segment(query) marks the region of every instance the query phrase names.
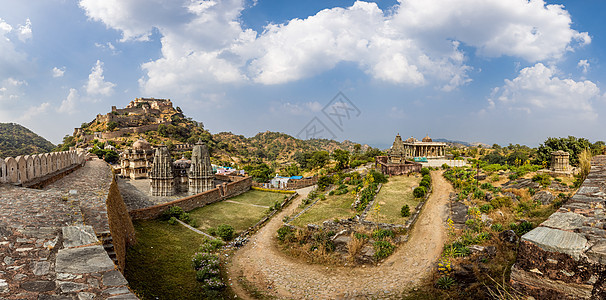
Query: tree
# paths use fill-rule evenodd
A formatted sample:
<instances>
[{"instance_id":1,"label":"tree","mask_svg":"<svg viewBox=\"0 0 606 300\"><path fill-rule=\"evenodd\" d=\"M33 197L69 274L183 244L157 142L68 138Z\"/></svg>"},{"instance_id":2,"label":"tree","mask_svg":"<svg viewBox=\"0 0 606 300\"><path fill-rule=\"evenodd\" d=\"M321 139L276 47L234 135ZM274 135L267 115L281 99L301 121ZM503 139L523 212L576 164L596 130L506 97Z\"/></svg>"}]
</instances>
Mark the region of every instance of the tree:
<instances>
[{"instance_id":1,"label":"tree","mask_svg":"<svg viewBox=\"0 0 606 300\"><path fill-rule=\"evenodd\" d=\"M341 170L345 169L348 165L349 159L349 152L344 150L339 149L335 149L332 155L334 160L337 162L336 167L337 170Z\"/></svg>"},{"instance_id":2,"label":"tree","mask_svg":"<svg viewBox=\"0 0 606 300\"><path fill-rule=\"evenodd\" d=\"M312 156L309 162L308 163L308 167L315 168L320 168L324 167L329 160L329 153L326 151L315 151L317 152L313 152Z\"/></svg>"},{"instance_id":3,"label":"tree","mask_svg":"<svg viewBox=\"0 0 606 300\"><path fill-rule=\"evenodd\" d=\"M112 131L119 125L117 124L119 123L112 121L108 123L107 124L107 129L108 131Z\"/></svg>"},{"instance_id":4,"label":"tree","mask_svg":"<svg viewBox=\"0 0 606 300\"><path fill-rule=\"evenodd\" d=\"M266 182L271 178L275 175L274 174L275 170L271 168L266 164L264 163L259 163L261 164L249 165L245 166L244 168L253 179L258 182Z\"/></svg>"},{"instance_id":5,"label":"tree","mask_svg":"<svg viewBox=\"0 0 606 300\"><path fill-rule=\"evenodd\" d=\"M328 176L325 175L318 178L317 186L318 184L318 189L322 191L326 189L332 182L331 178Z\"/></svg>"},{"instance_id":6,"label":"tree","mask_svg":"<svg viewBox=\"0 0 606 300\"><path fill-rule=\"evenodd\" d=\"M570 153L570 164L578 167L579 161L578 157L583 150L587 149L592 147L592 145L587 139L583 138L577 138L573 136L569 136L566 138L549 138L542 144L538 147L537 154L537 159L539 163L543 161L549 162L551 159L551 153L555 151L560 150Z\"/></svg>"},{"instance_id":7,"label":"tree","mask_svg":"<svg viewBox=\"0 0 606 300\"><path fill-rule=\"evenodd\" d=\"M359 144L355 144L354 147L354 153L358 154L359 152L360 154L361 149L361 145Z\"/></svg>"},{"instance_id":8,"label":"tree","mask_svg":"<svg viewBox=\"0 0 606 300\"><path fill-rule=\"evenodd\" d=\"M118 161L119 161L119 156L115 151L111 150L107 149L109 150L104 150L104 160L110 164L115 163Z\"/></svg>"}]
</instances>

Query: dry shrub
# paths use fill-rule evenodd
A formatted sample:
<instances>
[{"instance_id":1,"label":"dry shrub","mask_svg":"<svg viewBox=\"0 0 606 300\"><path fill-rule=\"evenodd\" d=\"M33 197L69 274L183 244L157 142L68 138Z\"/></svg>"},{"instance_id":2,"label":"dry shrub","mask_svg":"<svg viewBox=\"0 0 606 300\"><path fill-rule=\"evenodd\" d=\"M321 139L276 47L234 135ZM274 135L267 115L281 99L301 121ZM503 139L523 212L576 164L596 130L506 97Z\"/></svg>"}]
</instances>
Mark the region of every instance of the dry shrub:
<instances>
[{"instance_id":1,"label":"dry shrub","mask_svg":"<svg viewBox=\"0 0 606 300\"><path fill-rule=\"evenodd\" d=\"M580 170L579 174L583 180L584 179L586 178L590 170L591 166L591 157L592 157L591 153L588 149L584 149L579 155L579 170Z\"/></svg>"},{"instance_id":2,"label":"dry shrub","mask_svg":"<svg viewBox=\"0 0 606 300\"><path fill-rule=\"evenodd\" d=\"M364 244L366 240L356 238L353 232L350 236L350 240L347 246L348 250L349 258L352 261L354 261L355 257Z\"/></svg>"}]
</instances>

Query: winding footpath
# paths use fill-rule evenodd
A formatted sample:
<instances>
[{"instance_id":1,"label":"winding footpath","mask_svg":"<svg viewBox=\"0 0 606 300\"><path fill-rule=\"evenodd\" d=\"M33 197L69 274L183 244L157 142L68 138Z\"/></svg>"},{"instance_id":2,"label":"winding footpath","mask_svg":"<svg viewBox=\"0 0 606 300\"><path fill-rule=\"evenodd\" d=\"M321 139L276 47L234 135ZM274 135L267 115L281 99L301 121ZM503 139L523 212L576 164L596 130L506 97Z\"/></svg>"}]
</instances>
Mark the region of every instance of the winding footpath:
<instances>
[{"instance_id":1,"label":"winding footpath","mask_svg":"<svg viewBox=\"0 0 606 300\"><path fill-rule=\"evenodd\" d=\"M447 238L446 223L448 216L448 197L453 188L442 176L442 171L433 171L431 175L434 184L433 191L410 235L409 241L401 245L396 252L378 266L357 267L312 265L286 256L276 248L276 233L282 224L283 216L292 214L312 188L301 189L297 192L301 195L291 205L275 216L261 229L254 235L246 245L235 253L228 264L229 281L239 297L246 299L253 299L246 292L239 279L244 277L248 286L262 293L285 299L386 298L394 298L402 295L402 292L418 283L422 278L430 273L440 255L443 245Z\"/></svg>"}]
</instances>

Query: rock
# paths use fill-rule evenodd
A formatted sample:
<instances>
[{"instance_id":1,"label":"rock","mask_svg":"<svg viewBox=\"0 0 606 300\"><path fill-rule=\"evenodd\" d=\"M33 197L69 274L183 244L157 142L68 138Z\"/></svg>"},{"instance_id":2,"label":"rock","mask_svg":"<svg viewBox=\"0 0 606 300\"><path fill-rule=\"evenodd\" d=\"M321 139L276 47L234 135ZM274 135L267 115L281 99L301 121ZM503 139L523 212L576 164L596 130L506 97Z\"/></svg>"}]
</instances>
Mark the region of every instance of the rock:
<instances>
[{"instance_id":1,"label":"rock","mask_svg":"<svg viewBox=\"0 0 606 300\"><path fill-rule=\"evenodd\" d=\"M84 292L80 292L79 294L78 292L77 299L80 300L92 300L94 299L96 295L94 293Z\"/></svg>"},{"instance_id":2,"label":"rock","mask_svg":"<svg viewBox=\"0 0 606 300\"><path fill-rule=\"evenodd\" d=\"M366 246L363 246L359 253L358 257L356 257L357 261L360 263L372 263L374 262L374 258L375 252L374 247L368 244L364 245Z\"/></svg>"},{"instance_id":3,"label":"rock","mask_svg":"<svg viewBox=\"0 0 606 300\"><path fill-rule=\"evenodd\" d=\"M119 286L128 284L127 280L124 277L119 271L115 270L113 270L105 273L102 278L103 285L106 286Z\"/></svg>"},{"instance_id":4,"label":"rock","mask_svg":"<svg viewBox=\"0 0 606 300\"><path fill-rule=\"evenodd\" d=\"M471 245L469 246L466 247L472 252L470 253L481 253L485 251L487 249L483 246L477 245Z\"/></svg>"},{"instance_id":5,"label":"rock","mask_svg":"<svg viewBox=\"0 0 606 300\"><path fill-rule=\"evenodd\" d=\"M497 210L496 213L497 214L501 217L504 217L504 213L499 210Z\"/></svg>"},{"instance_id":6,"label":"rock","mask_svg":"<svg viewBox=\"0 0 606 300\"><path fill-rule=\"evenodd\" d=\"M514 203L518 202L518 198L517 197L514 193L510 192L504 192L502 193L504 197L509 197L512 201Z\"/></svg>"},{"instance_id":7,"label":"rock","mask_svg":"<svg viewBox=\"0 0 606 300\"><path fill-rule=\"evenodd\" d=\"M138 300L138 299L134 294L130 293L128 294L120 295L107 298L107 300Z\"/></svg>"},{"instance_id":8,"label":"rock","mask_svg":"<svg viewBox=\"0 0 606 300\"><path fill-rule=\"evenodd\" d=\"M28 281L30 282L25 282L20 285L22 289L23 289L30 292L44 292L51 291L55 289L55 282L53 281Z\"/></svg>"},{"instance_id":9,"label":"rock","mask_svg":"<svg viewBox=\"0 0 606 300\"><path fill-rule=\"evenodd\" d=\"M569 255L576 260L579 260L583 253L588 248L587 239L582 235L577 233L544 227L538 227L523 235L521 239L524 241L530 242L546 251L565 253Z\"/></svg>"},{"instance_id":10,"label":"rock","mask_svg":"<svg viewBox=\"0 0 606 300\"><path fill-rule=\"evenodd\" d=\"M59 286L61 290L61 292L66 293L75 292L87 289L89 288L89 286L85 284L66 281L56 281Z\"/></svg>"},{"instance_id":11,"label":"rock","mask_svg":"<svg viewBox=\"0 0 606 300\"><path fill-rule=\"evenodd\" d=\"M341 235L332 240L335 246L335 251L340 252L347 252L348 250L348 245L351 240L350 236L346 235Z\"/></svg>"},{"instance_id":12,"label":"rock","mask_svg":"<svg viewBox=\"0 0 606 300\"><path fill-rule=\"evenodd\" d=\"M538 183L534 182L530 179L520 179L516 180L510 181L502 185L503 188L510 189L525 189L532 188L536 190L540 188L540 186Z\"/></svg>"},{"instance_id":13,"label":"rock","mask_svg":"<svg viewBox=\"0 0 606 300\"><path fill-rule=\"evenodd\" d=\"M33 267L32 267L34 275L39 276L45 275L49 273L50 269L50 263L47 261L38 261L33 263Z\"/></svg>"},{"instance_id":14,"label":"rock","mask_svg":"<svg viewBox=\"0 0 606 300\"><path fill-rule=\"evenodd\" d=\"M12 265L15 261L12 257L6 256L5 256L3 260L6 265Z\"/></svg>"},{"instance_id":15,"label":"rock","mask_svg":"<svg viewBox=\"0 0 606 300\"><path fill-rule=\"evenodd\" d=\"M95 245L93 246L89 246L78 248L63 249L59 250L56 259L56 272L69 273L75 273L79 274L106 271L114 269L114 264L106 252L101 245Z\"/></svg>"},{"instance_id":16,"label":"rock","mask_svg":"<svg viewBox=\"0 0 606 300\"><path fill-rule=\"evenodd\" d=\"M451 217L452 221L456 224L461 225L465 224L465 221L469 218L467 212L468 214L468 206L467 206L461 202L453 202L451 206L451 213L452 213Z\"/></svg>"},{"instance_id":17,"label":"rock","mask_svg":"<svg viewBox=\"0 0 606 300\"><path fill-rule=\"evenodd\" d=\"M109 288L103 291L104 294L115 295L121 294L125 294L130 292L128 288L124 287L112 287L114 288Z\"/></svg>"},{"instance_id":18,"label":"rock","mask_svg":"<svg viewBox=\"0 0 606 300\"><path fill-rule=\"evenodd\" d=\"M87 225L81 225L79 226L66 226L62 228L63 236L63 244L65 248L70 248L83 246L93 244L99 242L92 227Z\"/></svg>"},{"instance_id":19,"label":"rock","mask_svg":"<svg viewBox=\"0 0 606 300\"><path fill-rule=\"evenodd\" d=\"M571 231L575 230L575 229L583 227L588 218L585 216L571 212L564 212L566 213L558 212L553 213L548 219L541 224L541 226Z\"/></svg>"},{"instance_id":20,"label":"rock","mask_svg":"<svg viewBox=\"0 0 606 300\"><path fill-rule=\"evenodd\" d=\"M8 293L9 291L8 283L4 279L0 279L0 293Z\"/></svg>"},{"instance_id":21,"label":"rock","mask_svg":"<svg viewBox=\"0 0 606 300\"><path fill-rule=\"evenodd\" d=\"M474 274L473 269L473 265L469 264L461 264L459 265L454 267L453 272L454 277L457 282L466 285L476 282L477 282L477 280Z\"/></svg>"},{"instance_id":22,"label":"rock","mask_svg":"<svg viewBox=\"0 0 606 300\"><path fill-rule=\"evenodd\" d=\"M320 226L313 224L308 224L307 226L308 230L313 231L319 231L321 229Z\"/></svg>"},{"instance_id":23,"label":"rock","mask_svg":"<svg viewBox=\"0 0 606 300\"><path fill-rule=\"evenodd\" d=\"M28 275L22 274L16 274L13 278L14 281L20 281L28 277L26 276Z\"/></svg>"},{"instance_id":24,"label":"rock","mask_svg":"<svg viewBox=\"0 0 606 300\"><path fill-rule=\"evenodd\" d=\"M555 198L555 196L548 191L541 191L537 193L532 197L533 202L534 201L539 201L542 203L540 204L546 205L551 204Z\"/></svg>"},{"instance_id":25,"label":"rock","mask_svg":"<svg viewBox=\"0 0 606 300\"><path fill-rule=\"evenodd\" d=\"M485 214L481 214L481 221L487 225L485 226L491 226L493 223L493 219L489 217Z\"/></svg>"},{"instance_id":26,"label":"rock","mask_svg":"<svg viewBox=\"0 0 606 300\"><path fill-rule=\"evenodd\" d=\"M561 192L568 192L569 190L568 186L567 186L556 181L552 181L552 182L549 187L550 189Z\"/></svg>"},{"instance_id":27,"label":"rock","mask_svg":"<svg viewBox=\"0 0 606 300\"><path fill-rule=\"evenodd\" d=\"M8 237L12 235L13 234L11 230L10 231L7 227L1 226L0 227L0 237Z\"/></svg>"},{"instance_id":28,"label":"rock","mask_svg":"<svg viewBox=\"0 0 606 300\"><path fill-rule=\"evenodd\" d=\"M485 180L487 177L487 175L483 174L478 175L474 176L474 179L479 180Z\"/></svg>"},{"instance_id":29,"label":"rock","mask_svg":"<svg viewBox=\"0 0 606 300\"><path fill-rule=\"evenodd\" d=\"M486 192L485 196L485 200L489 202L494 198L493 194L490 192Z\"/></svg>"},{"instance_id":30,"label":"rock","mask_svg":"<svg viewBox=\"0 0 606 300\"><path fill-rule=\"evenodd\" d=\"M505 230L500 233L499 236L501 240L510 243L516 243L518 242L518 238L516 234L513 230Z\"/></svg>"}]
</instances>

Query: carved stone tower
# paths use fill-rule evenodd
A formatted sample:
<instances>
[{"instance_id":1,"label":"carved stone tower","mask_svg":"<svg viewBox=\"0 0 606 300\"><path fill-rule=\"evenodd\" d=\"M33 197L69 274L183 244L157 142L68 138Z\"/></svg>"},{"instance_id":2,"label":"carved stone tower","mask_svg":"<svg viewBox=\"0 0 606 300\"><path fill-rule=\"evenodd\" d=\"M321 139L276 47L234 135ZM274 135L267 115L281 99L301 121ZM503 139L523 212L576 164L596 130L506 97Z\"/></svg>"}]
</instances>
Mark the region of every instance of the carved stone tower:
<instances>
[{"instance_id":1,"label":"carved stone tower","mask_svg":"<svg viewBox=\"0 0 606 300\"><path fill-rule=\"evenodd\" d=\"M190 168L188 173L189 187L189 194L192 195L198 194L209 190L213 188L213 181L214 177L207 146L203 143L200 140L193 148Z\"/></svg>"},{"instance_id":2,"label":"carved stone tower","mask_svg":"<svg viewBox=\"0 0 606 300\"><path fill-rule=\"evenodd\" d=\"M150 174L151 182L151 196L169 196L173 195L175 190L173 174L172 159L166 146L162 146L156 149Z\"/></svg>"}]
</instances>

